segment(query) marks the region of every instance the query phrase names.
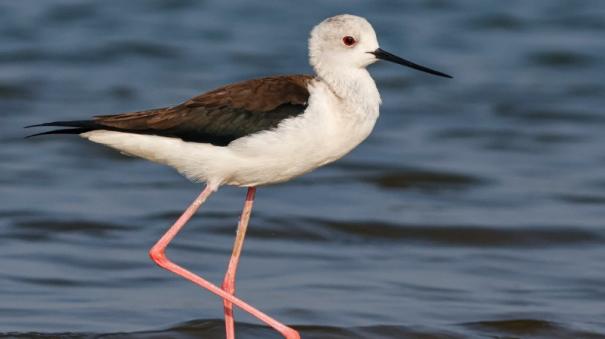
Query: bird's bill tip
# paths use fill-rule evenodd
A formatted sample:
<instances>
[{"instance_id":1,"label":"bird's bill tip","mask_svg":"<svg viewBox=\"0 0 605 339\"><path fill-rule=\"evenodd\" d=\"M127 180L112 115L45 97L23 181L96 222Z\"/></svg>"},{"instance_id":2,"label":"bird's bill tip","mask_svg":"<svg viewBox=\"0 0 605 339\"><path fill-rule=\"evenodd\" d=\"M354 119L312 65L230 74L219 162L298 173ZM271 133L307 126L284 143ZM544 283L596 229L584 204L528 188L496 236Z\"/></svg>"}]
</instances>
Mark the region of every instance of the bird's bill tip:
<instances>
[{"instance_id":1,"label":"bird's bill tip","mask_svg":"<svg viewBox=\"0 0 605 339\"><path fill-rule=\"evenodd\" d=\"M412 62L397 56L382 49L379 48L374 51L368 53L372 54L378 59L392 62L415 69L421 71L438 76L449 78L454 78L449 75L418 64Z\"/></svg>"}]
</instances>

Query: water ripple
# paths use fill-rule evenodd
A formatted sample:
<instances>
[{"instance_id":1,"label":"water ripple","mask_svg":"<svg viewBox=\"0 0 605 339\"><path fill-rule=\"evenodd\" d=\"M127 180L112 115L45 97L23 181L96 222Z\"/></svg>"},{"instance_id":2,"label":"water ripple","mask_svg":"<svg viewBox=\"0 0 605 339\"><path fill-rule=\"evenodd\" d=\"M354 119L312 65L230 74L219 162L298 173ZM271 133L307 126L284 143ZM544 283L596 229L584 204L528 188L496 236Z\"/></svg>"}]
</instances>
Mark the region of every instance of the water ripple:
<instances>
[{"instance_id":1,"label":"water ripple","mask_svg":"<svg viewBox=\"0 0 605 339\"><path fill-rule=\"evenodd\" d=\"M603 56L605 52L605 0L572 1L564 0L500 2L415 0L347 3L346 11L365 15L374 26L382 47L413 61L453 73L453 80L444 80L382 61L370 67L382 97L381 116L368 140L342 160L287 184L259 189L238 278L238 293L277 318L297 325L305 338L465 338L469 337L588 338L605 335L603 317L605 188ZM146 253L168 225L174 221L197 189L171 170L123 156L114 151L73 138L24 139L24 125L172 105L202 91L250 77L310 72L306 45L310 28L326 16L343 11L342 1L278 2L167 0L99 1L48 0L44 1L0 1L0 142L0 301L0 325L6 338L223 338L222 305L218 299L152 265ZM214 195L169 249L171 258L219 283L229 257L243 196L242 190L224 188ZM237 322L242 338L278 337L275 332L262 326Z\"/></svg>"},{"instance_id":2,"label":"water ripple","mask_svg":"<svg viewBox=\"0 0 605 339\"><path fill-rule=\"evenodd\" d=\"M368 339L416 338L431 339L452 339L465 338L477 336L482 337L520 336L526 338L574 338L599 339L605 337L597 333L573 328L559 323L536 319L514 319L497 321L484 321L455 325L450 329L431 329L386 325L378 325L346 328L342 327L301 325L292 327L298 330L303 338L310 339ZM224 320L194 320L163 330L122 333L75 333L71 332L57 333L41 333L37 332L23 333L14 332L10 333L0 333L0 338L20 338L24 339L45 338L102 339L125 339L196 338L215 339L224 338ZM274 330L263 326L239 322L236 326L236 331L241 338L266 338L279 337Z\"/></svg>"},{"instance_id":3,"label":"water ripple","mask_svg":"<svg viewBox=\"0 0 605 339\"><path fill-rule=\"evenodd\" d=\"M530 248L541 248L576 245L603 244L605 237L604 233L591 230L586 230L576 227L533 227L529 228L509 227L503 227L499 228L489 227L454 225L405 225L384 223L373 221L353 221L347 222L341 221L311 220L322 229L331 233L322 240L331 241L338 239L347 239L344 241L356 241L365 242L374 240L383 241L422 243L451 246ZM313 234L322 234L319 229L315 229Z\"/></svg>"}]
</instances>

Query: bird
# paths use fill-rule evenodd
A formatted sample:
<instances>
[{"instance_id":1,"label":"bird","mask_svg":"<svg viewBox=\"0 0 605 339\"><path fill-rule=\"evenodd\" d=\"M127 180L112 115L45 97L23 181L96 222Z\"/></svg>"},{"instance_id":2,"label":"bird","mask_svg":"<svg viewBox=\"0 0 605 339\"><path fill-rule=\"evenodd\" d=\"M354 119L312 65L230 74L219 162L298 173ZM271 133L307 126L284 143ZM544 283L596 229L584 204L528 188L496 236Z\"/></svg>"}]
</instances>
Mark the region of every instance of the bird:
<instances>
[{"instance_id":1,"label":"bird","mask_svg":"<svg viewBox=\"0 0 605 339\"><path fill-rule=\"evenodd\" d=\"M326 18L312 29L308 42L309 61L315 74L280 75L248 80L227 85L192 98L178 105L140 111L98 116L86 120L49 122L25 127L62 127L31 135L27 137L56 134L74 134L90 141L108 146L124 154L145 159L172 167L193 182L206 184L200 194L149 251L150 258L159 266L184 278L222 298L227 339L235 339L233 307L237 306L267 324L288 339L300 339L298 331L276 320L236 296L235 291L236 274L247 228L249 223L257 187L285 182L343 157L369 136L378 118L381 99L378 89L366 67L380 60L392 62L441 77L453 78L449 75L404 59L381 49L372 25L363 17L347 14ZM170 260L165 253L166 248L206 200L224 184L248 189L238 224L232 253L223 282L220 287Z\"/></svg>"}]
</instances>

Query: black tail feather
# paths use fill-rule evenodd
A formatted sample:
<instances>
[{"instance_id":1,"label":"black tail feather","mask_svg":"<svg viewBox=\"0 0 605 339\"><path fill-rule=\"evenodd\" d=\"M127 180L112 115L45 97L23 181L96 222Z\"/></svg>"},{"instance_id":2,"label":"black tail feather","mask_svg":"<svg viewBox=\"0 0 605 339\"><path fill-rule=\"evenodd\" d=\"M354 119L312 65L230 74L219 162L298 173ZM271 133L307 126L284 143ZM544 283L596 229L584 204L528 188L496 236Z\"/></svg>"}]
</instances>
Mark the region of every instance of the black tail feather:
<instances>
[{"instance_id":1,"label":"black tail feather","mask_svg":"<svg viewBox=\"0 0 605 339\"><path fill-rule=\"evenodd\" d=\"M61 127L68 127L91 128L96 128L98 127L96 123L94 121L90 120L78 120L74 121L57 121L39 124L37 124L26 126L23 128L42 127L54 126Z\"/></svg>"},{"instance_id":2,"label":"black tail feather","mask_svg":"<svg viewBox=\"0 0 605 339\"><path fill-rule=\"evenodd\" d=\"M43 135L60 134L79 134L91 131L94 129L86 128L67 128L65 129L58 129L45 132L38 133L26 136L25 139L29 138Z\"/></svg>"},{"instance_id":3,"label":"black tail feather","mask_svg":"<svg viewBox=\"0 0 605 339\"><path fill-rule=\"evenodd\" d=\"M58 121L40 124L30 125L23 128L42 127L69 127L71 128L58 129L29 135L24 138L29 138L37 136L55 134L79 134L94 130L100 128L94 121L90 120L82 120L78 121Z\"/></svg>"}]
</instances>

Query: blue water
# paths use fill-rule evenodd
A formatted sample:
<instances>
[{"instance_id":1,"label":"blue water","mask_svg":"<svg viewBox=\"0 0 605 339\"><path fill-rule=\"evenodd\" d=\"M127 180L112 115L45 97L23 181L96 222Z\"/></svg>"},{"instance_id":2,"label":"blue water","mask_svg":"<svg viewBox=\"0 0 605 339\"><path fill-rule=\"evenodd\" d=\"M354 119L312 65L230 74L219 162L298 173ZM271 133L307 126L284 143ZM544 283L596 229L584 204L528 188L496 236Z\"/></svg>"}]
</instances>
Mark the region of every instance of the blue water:
<instances>
[{"instance_id":1,"label":"blue water","mask_svg":"<svg viewBox=\"0 0 605 339\"><path fill-rule=\"evenodd\" d=\"M266 75L310 72L306 46L309 29L326 17L345 12L366 16L374 26L383 49L456 76L453 80L442 79L387 63L370 67L383 97L380 120L369 139L343 160L286 184L259 189L238 278L238 296L301 331L303 338L455 338L480 337L605 338L605 76L605 1L445 1L435 0L364 2L326 1L114 1L0 1L0 332L2 337L215 338L223 337L221 300L154 266L146 252L202 188L190 183L168 168L127 157L72 136L24 139L29 124L172 105L226 83ZM225 188L212 197L169 250L172 259L216 282L222 281L245 189ZM239 338L270 338L279 336L242 312L236 314Z\"/></svg>"}]
</instances>

